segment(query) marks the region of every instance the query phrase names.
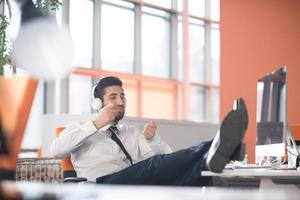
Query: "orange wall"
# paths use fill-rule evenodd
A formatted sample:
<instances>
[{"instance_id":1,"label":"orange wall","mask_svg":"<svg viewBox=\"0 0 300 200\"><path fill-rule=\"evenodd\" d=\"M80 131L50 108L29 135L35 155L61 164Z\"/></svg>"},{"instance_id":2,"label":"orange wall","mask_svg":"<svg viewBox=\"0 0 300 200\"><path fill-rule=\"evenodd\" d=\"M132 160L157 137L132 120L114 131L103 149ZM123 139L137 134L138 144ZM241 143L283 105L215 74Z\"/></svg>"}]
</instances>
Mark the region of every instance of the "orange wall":
<instances>
[{"instance_id":1,"label":"orange wall","mask_svg":"<svg viewBox=\"0 0 300 200\"><path fill-rule=\"evenodd\" d=\"M300 124L300 0L221 0L221 87L221 120L232 107L232 103L236 97L240 96L244 98L247 104L249 111L249 127L246 135L247 151L250 162L254 162L256 127L255 123L256 119L255 113L256 109L256 80L269 72L277 69L282 65L288 65L288 122L291 124Z\"/></svg>"}]
</instances>

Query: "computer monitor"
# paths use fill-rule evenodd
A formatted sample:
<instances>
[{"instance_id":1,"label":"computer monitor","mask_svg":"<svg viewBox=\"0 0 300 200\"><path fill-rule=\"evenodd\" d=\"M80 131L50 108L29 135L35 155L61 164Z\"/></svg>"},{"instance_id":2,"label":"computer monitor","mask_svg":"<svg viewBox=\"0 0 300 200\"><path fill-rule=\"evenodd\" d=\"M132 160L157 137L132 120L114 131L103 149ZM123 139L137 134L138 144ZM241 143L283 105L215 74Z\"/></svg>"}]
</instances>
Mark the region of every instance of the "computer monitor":
<instances>
[{"instance_id":1,"label":"computer monitor","mask_svg":"<svg viewBox=\"0 0 300 200\"><path fill-rule=\"evenodd\" d=\"M256 120L257 124L256 145L256 163L260 162L262 158L271 157L280 157L285 155L285 146L287 127L287 67L285 66L279 69L268 74L264 76L257 81L257 105Z\"/></svg>"}]
</instances>

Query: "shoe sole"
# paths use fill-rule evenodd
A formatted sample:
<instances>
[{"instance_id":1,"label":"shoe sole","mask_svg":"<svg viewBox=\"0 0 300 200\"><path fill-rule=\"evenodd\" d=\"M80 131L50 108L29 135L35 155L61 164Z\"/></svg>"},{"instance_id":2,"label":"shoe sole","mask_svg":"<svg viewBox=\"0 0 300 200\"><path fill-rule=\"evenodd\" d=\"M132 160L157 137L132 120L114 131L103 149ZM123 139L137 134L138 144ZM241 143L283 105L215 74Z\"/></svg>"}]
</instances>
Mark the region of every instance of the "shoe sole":
<instances>
[{"instance_id":1,"label":"shoe sole","mask_svg":"<svg viewBox=\"0 0 300 200\"><path fill-rule=\"evenodd\" d=\"M241 98L240 99L239 97L238 102L237 110L240 110L245 115L244 126L245 131L247 130L248 126L248 113L245 101Z\"/></svg>"},{"instance_id":2,"label":"shoe sole","mask_svg":"<svg viewBox=\"0 0 300 200\"><path fill-rule=\"evenodd\" d=\"M232 110L224 119L220 128L220 141L216 150L212 157L208 162L209 164L207 165L210 171L218 173L222 172L225 166L230 160L230 158L232 154L235 150L241 143L243 139L244 136L243 123L245 119L243 117L243 112L239 110Z\"/></svg>"},{"instance_id":3,"label":"shoe sole","mask_svg":"<svg viewBox=\"0 0 300 200\"><path fill-rule=\"evenodd\" d=\"M241 97L237 99L236 100L237 105L235 110L240 110L243 114L245 119L244 120L243 124L244 130L243 128L244 133L243 133L244 135L248 127L248 113L245 101ZM235 160L242 161L244 159L245 149L245 144L241 142L241 144L235 149L233 154L230 159L231 160Z\"/></svg>"}]
</instances>

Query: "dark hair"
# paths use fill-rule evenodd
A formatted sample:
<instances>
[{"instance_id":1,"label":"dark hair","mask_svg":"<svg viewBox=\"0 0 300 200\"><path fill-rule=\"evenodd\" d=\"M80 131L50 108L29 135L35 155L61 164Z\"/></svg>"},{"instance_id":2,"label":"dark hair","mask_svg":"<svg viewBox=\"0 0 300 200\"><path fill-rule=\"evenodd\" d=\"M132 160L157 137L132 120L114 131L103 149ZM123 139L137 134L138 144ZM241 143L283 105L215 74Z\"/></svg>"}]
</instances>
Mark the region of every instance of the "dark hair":
<instances>
[{"instance_id":1,"label":"dark hair","mask_svg":"<svg viewBox=\"0 0 300 200\"><path fill-rule=\"evenodd\" d=\"M95 86L94 92L93 94L95 98L100 98L102 101L105 92L105 88L111 86L118 86L122 87L123 84L121 80L117 77L109 76L110 77L105 77L99 80L96 87Z\"/></svg>"}]
</instances>

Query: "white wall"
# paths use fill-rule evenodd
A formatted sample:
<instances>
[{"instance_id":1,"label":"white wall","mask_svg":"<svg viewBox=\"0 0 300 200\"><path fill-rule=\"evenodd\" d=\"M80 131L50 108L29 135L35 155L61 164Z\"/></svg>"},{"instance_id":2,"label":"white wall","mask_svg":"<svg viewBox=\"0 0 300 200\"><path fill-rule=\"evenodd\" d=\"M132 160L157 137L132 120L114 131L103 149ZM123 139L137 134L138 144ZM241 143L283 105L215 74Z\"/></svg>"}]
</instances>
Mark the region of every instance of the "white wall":
<instances>
[{"instance_id":1,"label":"white wall","mask_svg":"<svg viewBox=\"0 0 300 200\"><path fill-rule=\"evenodd\" d=\"M170 146L174 151L184 148L192 146L201 142L213 139L217 131L219 125L215 124L207 123L199 123L187 121L181 121L156 119L154 120L157 124L158 128L158 132L161 136ZM58 127L66 126L67 124L75 122L84 122L94 117L97 114L86 114L78 115L62 114L58 115L50 114L46 114L42 116L42 125L43 129L42 138L42 154L45 158L50 156L49 148L50 150L50 145L53 140L55 136L55 129ZM141 118L126 117L123 121L133 124L139 127L142 132L144 124L151 119Z\"/></svg>"}]
</instances>

